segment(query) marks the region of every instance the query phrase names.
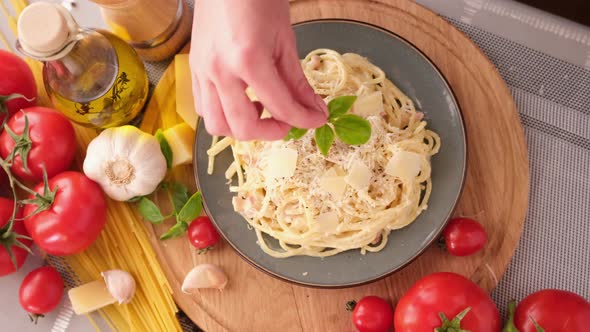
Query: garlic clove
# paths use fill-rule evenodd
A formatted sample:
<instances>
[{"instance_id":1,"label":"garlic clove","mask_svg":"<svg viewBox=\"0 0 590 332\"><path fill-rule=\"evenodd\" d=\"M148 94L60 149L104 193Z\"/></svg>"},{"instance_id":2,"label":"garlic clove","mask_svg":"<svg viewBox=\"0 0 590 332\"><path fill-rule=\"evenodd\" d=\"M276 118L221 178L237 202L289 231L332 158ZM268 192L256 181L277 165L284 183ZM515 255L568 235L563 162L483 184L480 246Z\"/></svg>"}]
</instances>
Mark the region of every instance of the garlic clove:
<instances>
[{"instance_id":1,"label":"garlic clove","mask_svg":"<svg viewBox=\"0 0 590 332\"><path fill-rule=\"evenodd\" d=\"M211 288L221 290L227 285L228 279L224 272L217 266L212 264L202 264L193 268L186 276L183 282L181 289L184 293L189 294L196 289L205 288Z\"/></svg>"},{"instance_id":2,"label":"garlic clove","mask_svg":"<svg viewBox=\"0 0 590 332\"><path fill-rule=\"evenodd\" d=\"M116 300L120 304L125 304L130 302L134 295L136 288L136 284L134 278L128 272L121 270L109 270L101 273L102 277L103 277L106 284L107 289Z\"/></svg>"}]
</instances>

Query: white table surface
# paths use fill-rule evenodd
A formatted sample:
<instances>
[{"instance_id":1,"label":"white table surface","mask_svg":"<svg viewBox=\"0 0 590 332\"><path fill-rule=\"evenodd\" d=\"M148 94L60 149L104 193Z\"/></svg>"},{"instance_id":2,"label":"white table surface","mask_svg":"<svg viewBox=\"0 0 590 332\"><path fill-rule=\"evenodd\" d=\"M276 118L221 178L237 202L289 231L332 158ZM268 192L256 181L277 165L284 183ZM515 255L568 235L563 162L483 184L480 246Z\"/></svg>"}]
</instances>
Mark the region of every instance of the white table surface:
<instances>
[{"instance_id":1,"label":"white table surface","mask_svg":"<svg viewBox=\"0 0 590 332\"><path fill-rule=\"evenodd\" d=\"M509 0L418 0L416 1L442 15L479 28L578 66L590 69L590 28ZM85 332L94 330L85 317L73 317L67 328L60 327L56 322L60 311L49 314L36 325L31 324L28 317L18 304L18 288L22 279L28 272L42 264L42 260L37 257L29 257L22 269L12 275L0 278L0 293L2 297L0 304L0 319L3 325L0 330L8 332L43 331L68 331ZM83 26L104 27L98 8L88 1L77 1L72 13ZM14 42L12 35L4 16L0 16L0 30ZM11 3L7 0L0 0L9 8ZM64 310L62 317L68 315Z\"/></svg>"}]
</instances>

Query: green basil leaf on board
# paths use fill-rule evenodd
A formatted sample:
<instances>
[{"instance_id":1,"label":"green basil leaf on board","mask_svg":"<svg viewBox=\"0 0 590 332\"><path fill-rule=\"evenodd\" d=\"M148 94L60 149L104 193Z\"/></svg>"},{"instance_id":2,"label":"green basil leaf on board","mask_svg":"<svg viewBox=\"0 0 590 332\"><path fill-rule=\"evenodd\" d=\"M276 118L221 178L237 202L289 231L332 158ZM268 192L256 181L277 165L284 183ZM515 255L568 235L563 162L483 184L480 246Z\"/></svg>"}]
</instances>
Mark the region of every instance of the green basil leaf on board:
<instances>
[{"instance_id":1,"label":"green basil leaf on board","mask_svg":"<svg viewBox=\"0 0 590 332\"><path fill-rule=\"evenodd\" d=\"M170 146L161 129L158 129L154 136L158 141L160 145L160 148L166 160L168 170L172 167L173 157L173 152Z\"/></svg>"},{"instance_id":2,"label":"green basil leaf on board","mask_svg":"<svg viewBox=\"0 0 590 332\"><path fill-rule=\"evenodd\" d=\"M135 196L130 199L126 201L129 203L132 203L140 201L144 196Z\"/></svg>"},{"instance_id":3,"label":"green basil leaf on board","mask_svg":"<svg viewBox=\"0 0 590 332\"><path fill-rule=\"evenodd\" d=\"M196 193L192 195L184 205L180 211L177 216L178 221L186 222L186 223L190 222L200 215L202 208L202 198L200 192L196 192Z\"/></svg>"},{"instance_id":4,"label":"green basil leaf on board","mask_svg":"<svg viewBox=\"0 0 590 332\"><path fill-rule=\"evenodd\" d=\"M165 219L157 205L152 201L146 197L142 197L139 201L138 208L139 211L143 217L145 219L153 223L159 224Z\"/></svg>"},{"instance_id":5,"label":"green basil leaf on board","mask_svg":"<svg viewBox=\"0 0 590 332\"><path fill-rule=\"evenodd\" d=\"M328 103L328 109L330 114L329 119L330 121L335 119L349 111L356 100L358 96L341 96L336 98L335 98Z\"/></svg>"},{"instance_id":6,"label":"green basil leaf on board","mask_svg":"<svg viewBox=\"0 0 590 332\"><path fill-rule=\"evenodd\" d=\"M292 128L291 128L287 135L284 139L286 141L293 140L297 140L304 136L308 130L309 129L302 129L294 127Z\"/></svg>"},{"instance_id":7,"label":"green basil leaf on board","mask_svg":"<svg viewBox=\"0 0 590 332\"><path fill-rule=\"evenodd\" d=\"M327 156L332 145L334 141L334 130L327 124L315 130L315 138L316 144L321 153L325 156Z\"/></svg>"},{"instance_id":8,"label":"green basil leaf on board","mask_svg":"<svg viewBox=\"0 0 590 332\"><path fill-rule=\"evenodd\" d=\"M189 199L189 195L188 190L186 186L182 184L177 182L172 182L170 186L171 197L170 198L172 202L174 210L174 214L178 214L182 209L185 205Z\"/></svg>"},{"instance_id":9,"label":"green basil leaf on board","mask_svg":"<svg viewBox=\"0 0 590 332\"><path fill-rule=\"evenodd\" d=\"M369 122L363 118L359 116L351 114L346 114L338 118L333 122L336 134L341 141L350 145L361 145L367 142L371 136L371 127Z\"/></svg>"},{"instance_id":10,"label":"green basil leaf on board","mask_svg":"<svg viewBox=\"0 0 590 332\"><path fill-rule=\"evenodd\" d=\"M160 236L160 240L166 240L180 236L184 234L188 229L188 223L182 221L178 221L175 225L170 228L170 229Z\"/></svg>"}]
</instances>

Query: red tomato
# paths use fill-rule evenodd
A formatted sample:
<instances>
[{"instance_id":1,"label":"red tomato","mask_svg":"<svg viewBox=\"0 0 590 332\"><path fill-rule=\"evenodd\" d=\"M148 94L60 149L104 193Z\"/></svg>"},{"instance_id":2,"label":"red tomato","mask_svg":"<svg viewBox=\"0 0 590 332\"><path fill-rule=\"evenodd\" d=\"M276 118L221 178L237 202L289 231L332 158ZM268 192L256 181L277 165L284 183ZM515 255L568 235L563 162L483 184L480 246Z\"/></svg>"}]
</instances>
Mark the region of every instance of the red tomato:
<instances>
[{"instance_id":1,"label":"red tomato","mask_svg":"<svg viewBox=\"0 0 590 332\"><path fill-rule=\"evenodd\" d=\"M352 313L352 319L353 323L359 332L385 332L390 331L393 324L393 311L389 303L385 300L376 296L367 296L363 298L356 304Z\"/></svg>"},{"instance_id":2,"label":"red tomato","mask_svg":"<svg viewBox=\"0 0 590 332\"><path fill-rule=\"evenodd\" d=\"M219 235L217 231L211 222L210 218L205 216L197 217L193 222L190 223L188 230L188 234L190 242L195 248L200 249L206 249L210 248L216 244L219 239Z\"/></svg>"},{"instance_id":3,"label":"red tomato","mask_svg":"<svg viewBox=\"0 0 590 332\"><path fill-rule=\"evenodd\" d=\"M548 289L539 291L528 296L518 304L515 313L514 321L515 325L520 332L537 332L534 322L536 321L541 328L546 332L586 332L590 330L590 303L580 296L571 292L560 290Z\"/></svg>"},{"instance_id":4,"label":"red tomato","mask_svg":"<svg viewBox=\"0 0 590 332\"><path fill-rule=\"evenodd\" d=\"M396 332L432 332L436 328L443 326L439 313L443 314L451 320L464 310L469 309L464 318L460 320L460 328L475 332L499 332L501 323L497 308L487 293L470 280L458 274L446 272L430 274L416 282L404 296L400 299L395 310L394 323Z\"/></svg>"},{"instance_id":5,"label":"red tomato","mask_svg":"<svg viewBox=\"0 0 590 332\"><path fill-rule=\"evenodd\" d=\"M0 124L3 123L7 111L9 116L21 109L35 105L35 100L37 96L37 89L33 74L26 62L14 54L0 50ZM23 98L14 98L7 101L6 99L9 95L17 93L23 95L31 101Z\"/></svg>"},{"instance_id":6,"label":"red tomato","mask_svg":"<svg viewBox=\"0 0 590 332\"><path fill-rule=\"evenodd\" d=\"M466 256L474 254L483 248L487 241L487 236L485 230L481 224L471 219L465 218L455 218L450 221L443 231L443 237L446 248L449 253L455 256Z\"/></svg>"},{"instance_id":7,"label":"red tomato","mask_svg":"<svg viewBox=\"0 0 590 332\"><path fill-rule=\"evenodd\" d=\"M0 169L0 190L2 187L2 186L8 183L8 180L6 172L1 168ZM1 190L0 192L1 195Z\"/></svg>"},{"instance_id":8,"label":"red tomato","mask_svg":"<svg viewBox=\"0 0 590 332\"><path fill-rule=\"evenodd\" d=\"M15 267L5 246L3 244L0 248L0 276L4 276L12 273L16 271ZM15 240L14 235L8 237L8 239L0 239L0 243L5 243L10 246L10 248L16 260L19 269L24 263L28 255L28 251L13 245ZM0 228L4 227L8 222L12 216L14 205L14 201L0 197ZM18 234L28 236L25 226L21 220L16 220L13 225L12 234ZM29 248L33 241L26 239L17 239L23 244ZM15 218L20 219L22 216L21 210L18 210Z\"/></svg>"},{"instance_id":9,"label":"red tomato","mask_svg":"<svg viewBox=\"0 0 590 332\"><path fill-rule=\"evenodd\" d=\"M21 306L34 317L50 312L58 306L61 300L64 290L64 283L60 275L53 267L45 266L36 269L30 272L23 280L19 290L19 298Z\"/></svg>"},{"instance_id":10,"label":"red tomato","mask_svg":"<svg viewBox=\"0 0 590 332\"><path fill-rule=\"evenodd\" d=\"M90 246L98 237L106 222L106 203L100 186L81 173L69 171L60 174L49 180L49 187L51 191L56 190L55 198L49 199L48 209L25 219L25 225L33 240L38 246L46 252L53 255L69 255L81 252ZM24 215L31 215L37 208L37 204L26 204L24 210ZM44 186L42 182L34 188L37 193L43 194Z\"/></svg>"},{"instance_id":11,"label":"red tomato","mask_svg":"<svg viewBox=\"0 0 590 332\"><path fill-rule=\"evenodd\" d=\"M26 114L29 122L30 150L27 160L30 173L26 172L22 162L21 155L16 156L11 169L17 177L30 181L42 181L43 177L42 165L50 178L69 168L75 156L76 144L74 128L67 118L59 112L49 108L41 107L31 107L17 113L9 119L8 126L18 135L23 134ZM15 146L15 140L5 131L0 134L0 156L5 159L9 156Z\"/></svg>"}]
</instances>

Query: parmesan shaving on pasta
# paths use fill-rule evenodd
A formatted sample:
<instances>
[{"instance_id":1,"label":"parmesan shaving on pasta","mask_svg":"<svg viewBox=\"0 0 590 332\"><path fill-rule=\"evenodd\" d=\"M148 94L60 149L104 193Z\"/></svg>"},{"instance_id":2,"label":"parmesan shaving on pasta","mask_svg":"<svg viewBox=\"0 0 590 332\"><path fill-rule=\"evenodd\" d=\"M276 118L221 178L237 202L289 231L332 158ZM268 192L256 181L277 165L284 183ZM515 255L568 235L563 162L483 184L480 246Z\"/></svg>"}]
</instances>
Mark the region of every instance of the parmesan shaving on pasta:
<instances>
[{"instance_id":1,"label":"parmesan shaving on pasta","mask_svg":"<svg viewBox=\"0 0 590 332\"><path fill-rule=\"evenodd\" d=\"M302 67L309 82L316 92L328 102L335 97L346 95L359 96L351 111L370 121L372 133L368 143L359 146L347 145L337 139L326 157L321 154L315 144L313 130L308 131L300 140L265 142L260 141L240 142L227 137L212 146L208 153L211 159L227 146L231 146L235 160L226 172L226 178L239 177L238 185L229 187L236 195L233 200L234 209L242 215L258 235L258 243L267 254L279 258L300 255L323 257L354 249L360 249L362 253L379 251L385 247L390 232L411 224L426 207L431 191L430 157L438 152L440 145L439 136L426 128L422 113L416 110L412 101L387 79L383 71L358 54L340 54L327 48L311 51L302 61Z\"/></svg>"}]
</instances>

